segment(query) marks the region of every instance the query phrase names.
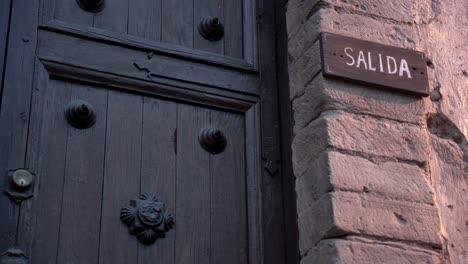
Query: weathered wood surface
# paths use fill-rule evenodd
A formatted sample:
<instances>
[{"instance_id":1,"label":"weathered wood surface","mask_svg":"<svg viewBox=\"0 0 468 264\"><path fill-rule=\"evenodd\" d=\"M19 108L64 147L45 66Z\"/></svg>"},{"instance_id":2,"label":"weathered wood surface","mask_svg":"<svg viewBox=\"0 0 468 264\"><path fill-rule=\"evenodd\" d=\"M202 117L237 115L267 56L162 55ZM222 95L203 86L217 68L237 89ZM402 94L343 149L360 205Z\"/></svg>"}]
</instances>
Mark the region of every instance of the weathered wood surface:
<instances>
[{"instance_id":1,"label":"weathered wood surface","mask_svg":"<svg viewBox=\"0 0 468 264\"><path fill-rule=\"evenodd\" d=\"M221 111L93 86L55 79L43 79L34 98L32 127L38 132L31 138L30 164L38 173L41 194L29 203L32 207L24 208L25 217L20 227L23 231L30 228L31 232L22 232L20 243L26 246L32 259L44 262L56 259L60 263L76 260L105 263L109 261L116 263L134 262L137 258L141 263L151 262L156 255L166 263L185 263L197 260L209 263L248 263L249 247L258 242L258 236L248 236L249 222L258 220L249 220L247 202L249 198L249 207L258 208L256 187L251 185L255 174L245 174L246 148L244 118L242 114ZM118 217L121 208L144 191L153 194L166 203L168 211L175 215L176 228L168 232L166 238L158 240L154 246L145 246L138 243ZM73 99L86 100L93 106L97 116L97 124L86 130L78 130L68 124L63 113L65 106ZM224 152L217 155L210 154L201 147L198 141L198 133L205 127L215 127L223 131L228 139L228 146ZM38 74L42 81L44 71Z\"/></svg>"},{"instance_id":2,"label":"weathered wood surface","mask_svg":"<svg viewBox=\"0 0 468 264\"><path fill-rule=\"evenodd\" d=\"M99 255L99 234L102 224L101 217L103 192L103 172L104 166L106 134L106 121L108 91L104 89L97 89L85 85L71 84L71 100L85 100L92 105L97 117L96 125L86 130L77 130L68 125L68 135L66 145L66 165L63 175L63 189L61 210L60 231L58 239L58 248L57 263L97 263ZM60 115L63 110L63 106L58 110L59 118L64 119ZM50 184L45 180L44 185ZM51 135L55 133L50 130Z\"/></svg>"},{"instance_id":3,"label":"weathered wood surface","mask_svg":"<svg viewBox=\"0 0 468 264\"><path fill-rule=\"evenodd\" d=\"M18 222L18 246L25 251L33 263L151 263L157 260L166 263L284 263L284 252L281 177L272 177L264 172L261 160L262 147L270 153L269 157L279 157L279 148L274 145L279 142L275 69L275 23L272 2L259 3L263 21L257 25L253 1L213 1L198 0L186 5L167 0L109 1L102 13L92 14L81 10L74 1L43 0L41 4L42 14L37 15L39 3L14 2L10 40L8 54L14 60L6 65L4 93L1 116L0 164L2 169L28 167L38 175L34 197L17 207L2 196L0 211L2 218L0 250L5 250L14 244ZM120 209L143 192L152 193L165 203L169 212L174 214L176 226L152 246L143 246L119 219ZM73 99L85 99L93 105L97 114L97 123L86 131L70 127L64 116L65 106ZM224 153L213 155L204 150L198 142L199 131L208 126L220 128L229 141ZM219 42L211 42L196 36L198 20L207 16L219 16L224 22L227 36ZM256 65L256 26L262 29L258 42L263 47L259 57L262 63ZM158 12L158 6L175 5L166 12ZM37 37L38 16L42 24ZM186 14L181 20L177 13Z\"/></svg>"},{"instance_id":4,"label":"weathered wood surface","mask_svg":"<svg viewBox=\"0 0 468 264\"><path fill-rule=\"evenodd\" d=\"M383 87L387 89L408 92L425 96L429 95L428 75L427 71L425 54L421 52L370 42L329 33L322 33L321 41L323 72L325 75L339 77L358 81Z\"/></svg>"},{"instance_id":5,"label":"weathered wood surface","mask_svg":"<svg viewBox=\"0 0 468 264\"><path fill-rule=\"evenodd\" d=\"M193 26L194 36L194 48L221 54L225 53L224 52L224 36L221 40L215 41L211 41L206 39L199 33L197 28L199 24L203 19L212 18L218 18L224 24L223 4L223 0L194 0L194 16L193 20L194 22Z\"/></svg>"},{"instance_id":6,"label":"weathered wood surface","mask_svg":"<svg viewBox=\"0 0 468 264\"><path fill-rule=\"evenodd\" d=\"M147 192L157 196L161 201L165 203L168 211L174 216L176 212L176 205L177 157L177 103L149 97L145 97L143 103L142 145L142 155L140 189L142 193ZM166 234L166 238L158 240L156 246L149 246L139 245L139 263L153 263L156 255L158 261L162 263L175 264L175 255L177 251L175 247L176 241L176 234L175 230L171 230ZM178 226L177 216L174 217Z\"/></svg>"},{"instance_id":7,"label":"weathered wood surface","mask_svg":"<svg viewBox=\"0 0 468 264\"><path fill-rule=\"evenodd\" d=\"M174 79L197 84L252 94L258 94L258 84L259 80L256 74L230 70L212 65L207 65L185 60L172 58L164 55L156 54L149 55L150 53L142 51L85 39L74 36L60 34L53 32L40 30L38 49L38 54L42 59L69 64L85 68L90 68L96 71L103 72L110 72L116 75L142 79L151 81L152 78L161 78ZM74 47L72 52L66 47Z\"/></svg>"},{"instance_id":8,"label":"weathered wood surface","mask_svg":"<svg viewBox=\"0 0 468 264\"><path fill-rule=\"evenodd\" d=\"M109 91L107 116L106 147L106 157L104 167L104 182L101 219L102 225L100 231L100 256L99 263L133 263L138 257L138 242L134 237L129 235L127 226L123 225L119 217L120 210L123 206L127 206L130 200L138 198L140 191L141 159L142 146L141 137L142 132L143 102L143 97L130 94L118 91Z\"/></svg>"},{"instance_id":9,"label":"weathered wood surface","mask_svg":"<svg viewBox=\"0 0 468 264\"><path fill-rule=\"evenodd\" d=\"M0 170L2 173L0 183L0 188L3 193L5 182L3 177L8 169L24 168L25 166L28 133L31 96L31 89L33 81L35 47L36 45L38 1L33 0L31 1L15 1L11 8L12 14L10 24L8 43L9 50L0 50L0 52L5 52L8 59L5 64L0 113ZM18 220L18 206L14 205L7 196L2 194L0 197L0 211L2 222L0 226L0 251L4 251L11 247L15 243L16 231L16 227Z\"/></svg>"},{"instance_id":10,"label":"weathered wood surface","mask_svg":"<svg viewBox=\"0 0 468 264\"><path fill-rule=\"evenodd\" d=\"M162 30L161 20L162 14L166 12L162 10L162 0L134 0L129 3L128 28L128 34L150 40L161 41L161 28Z\"/></svg>"},{"instance_id":11,"label":"weathered wood surface","mask_svg":"<svg viewBox=\"0 0 468 264\"><path fill-rule=\"evenodd\" d=\"M253 24L243 17L244 12L251 13L253 7L250 0L209 1L205 0L185 0L181 1L159 0L154 1L144 0L127 1L120 0L116 1L110 1L102 11L96 14L84 11L73 1L56 1L55 8L52 15L54 19L79 26L85 26L138 37L147 40L151 40L210 52L237 58L243 58L244 40L243 34L252 34ZM197 27L201 19L211 17L216 17L220 18L225 27L226 36L222 40L213 42L206 40L199 33ZM250 43L244 48L251 49L254 45ZM243 29L250 26L248 30ZM249 37L245 39L253 39Z\"/></svg>"},{"instance_id":12,"label":"weathered wood surface","mask_svg":"<svg viewBox=\"0 0 468 264\"><path fill-rule=\"evenodd\" d=\"M210 235L211 246L210 263L223 263L227 264L248 263L248 245L247 212L246 203L247 197L245 167L245 162L244 117L238 114L215 111L211 111L210 116L210 126L221 130L225 135L228 142L225 151L219 154L210 156L210 218L211 222ZM255 195L253 192L248 195Z\"/></svg>"},{"instance_id":13,"label":"weathered wood surface","mask_svg":"<svg viewBox=\"0 0 468 264\"><path fill-rule=\"evenodd\" d=\"M275 47L270 43L275 43L275 30L276 20L274 13L270 13L275 9L275 1L263 0L258 2L264 12L262 18L262 29L258 34L258 42L260 47L258 56L263 59L259 61L259 67L263 76L268 76L268 78L262 78L263 83L261 91L262 102L261 107L262 157L262 161L261 165L263 170L262 185L262 195L263 217L262 221L264 248L264 262L270 264L281 264L285 262L285 250L275 250L279 248L285 249L287 244L283 237L277 235L275 230L283 230L284 226L284 217L283 210L276 210L280 207L283 208L282 181L282 173L280 163L280 132L279 119L278 96L278 82L276 74L276 57L270 55L276 53ZM277 171L271 176L264 167L270 162L277 166ZM269 87L273 87L274 91L273 93Z\"/></svg>"},{"instance_id":14,"label":"weathered wood surface","mask_svg":"<svg viewBox=\"0 0 468 264\"><path fill-rule=\"evenodd\" d=\"M244 44L243 23L240 22L243 21L243 9L242 11L243 4L243 0L229 0L224 2L223 17L225 33L224 40L224 54L228 56L239 58L244 58ZM246 23L249 20L244 20L245 26L246 27L250 26ZM252 32L246 32L247 34L252 35ZM246 49L251 47L246 46Z\"/></svg>"},{"instance_id":15,"label":"weathered wood surface","mask_svg":"<svg viewBox=\"0 0 468 264\"><path fill-rule=\"evenodd\" d=\"M10 18L11 2L10 0L0 0L0 108L1 106L2 85L3 81L3 72L5 64L5 58L7 45L9 25Z\"/></svg>"},{"instance_id":16,"label":"weathered wood surface","mask_svg":"<svg viewBox=\"0 0 468 264\"><path fill-rule=\"evenodd\" d=\"M58 1L55 7L54 18L67 23L107 30L118 33L122 33L146 39L208 51L215 53L238 58L243 58L244 34L252 34L252 29L244 30L245 26L250 28L253 24L243 17L244 12L251 13L253 7L249 0L215 1L198 0L192 1L178 1L160 0L154 1L139 0L130 2L124 1L113 1L107 4L105 9L99 13L95 14L84 11L73 2L63 2ZM198 32L197 27L202 18L216 17L220 18L225 27L226 37L219 41L211 42L204 39ZM248 50L254 45L247 45ZM128 14L123 13L128 8ZM114 13L114 17L109 16Z\"/></svg>"}]
</instances>

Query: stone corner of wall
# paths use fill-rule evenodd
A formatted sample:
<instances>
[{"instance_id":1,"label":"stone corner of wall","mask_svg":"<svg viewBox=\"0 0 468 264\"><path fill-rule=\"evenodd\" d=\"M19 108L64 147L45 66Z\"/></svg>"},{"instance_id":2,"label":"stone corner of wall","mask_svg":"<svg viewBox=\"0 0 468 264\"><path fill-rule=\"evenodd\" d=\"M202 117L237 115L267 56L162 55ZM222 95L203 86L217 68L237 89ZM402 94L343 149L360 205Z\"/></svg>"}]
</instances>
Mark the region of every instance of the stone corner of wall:
<instances>
[{"instance_id":1,"label":"stone corner of wall","mask_svg":"<svg viewBox=\"0 0 468 264\"><path fill-rule=\"evenodd\" d=\"M468 167L468 144L467 137L468 125L466 103L467 95L464 89L468 70L461 61L468 60L467 55L459 52L464 38L468 37L468 30L455 28L457 18L450 12L466 13L468 7L456 2L428 1L396 1L378 2L367 0L335 1L312 1L290 0L288 4L287 17L289 68L291 104L294 121L292 150L297 196L300 245L303 263L442 263L456 262L456 258L467 259L466 251L468 244L459 236L467 226L453 218L467 208L458 197L463 196L461 177ZM319 34L324 31L400 47L423 51L430 57L427 62L431 89L441 96L422 98L382 90L356 83L328 78L322 75ZM371 241L348 241L350 237L366 238ZM444 172L454 177L452 181L442 177ZM455 241L454 249L449 249L447 241ZM453 51L439 48L453 46ZM388 241L395 244L388 247ZM453 251L449 257L447 251Z\"/></svg>"}]
</instances>

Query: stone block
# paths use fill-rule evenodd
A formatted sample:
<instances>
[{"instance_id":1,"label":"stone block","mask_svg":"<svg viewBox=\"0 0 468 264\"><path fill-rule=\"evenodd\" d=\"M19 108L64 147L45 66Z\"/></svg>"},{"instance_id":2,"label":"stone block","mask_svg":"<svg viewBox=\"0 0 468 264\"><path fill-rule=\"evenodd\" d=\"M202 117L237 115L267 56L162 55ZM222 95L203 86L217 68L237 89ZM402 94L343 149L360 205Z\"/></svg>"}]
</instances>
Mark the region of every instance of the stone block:
<instances>
[{"instance_id":1,"label":"stone block","mask_svg":"<svg viewBox=\"0 0 468 264\"><path fill-rule=\"evenodd\" d=\"M332 191L334 187L331 182L330 170L329 165L328 152L325 152L319 156L319 157L309 164L305 173L306 174L296 177L296 182L295 186L296 190L296 201L298 214L300 214L314 203L323 195L328 192Z\"/></svg>"},{"instance_id":2,"label":"stone block","mask_svg":"<svg viewBox=\"0 0 468 264\"><path fill-rule=\"evenodd\" d=\"M302 255L312 248L318 242L326 238L333 238L348 235L362 235L397 241L405 241L441 249L441 242L439 234L440 222L437 210L433 205L383 199L360 194L345 192L334 192L325 194L311 207L299 214L298 220L299 226L299 244Z\"/></svg>"},{"instance_id":3,"label":"stone block","mask_svg":"<svg viewBox=\"0 0 468 264\"><path fill-rule=\"evenodd\" d=\"M299 249L302 256L317 243L322 239L328 237L332 237L339 234L333 232L334 225L333 208L333 201L331 198L331 194L326 194L319 199L313 206L306 208L300 213L298 215L299 241Z\"/></svg>"},{"instance_id":4,"label":"stone block","mask_svg":"<svg viewBox=\"0 0 468 264\"><path fill-rule=\"evenodd\" d=\"M306 85L314 80L315 77L320 73L321 69L321 60L320 41L317 40L309 49L305 50L303 54L297 59L289 65L288 69L289 73L290 87L290 98L298 97L304 94Z\"/></svg>"},{"instance_id":5,"label":"stone block","mask_svg":"<svg viewBox=\"0 0 468 264\"><path fill-rule=\"evenodd\" d=\"M294 34L289 35L288 40L288 57L289 63L293 62L300 58L309 48L313 46L318 39L321 31L320 24L320 12L313 14Z\"/></svg>"},{"instance_id":6,"label":"stone block","mask_svg":"<svg viewBox=\"0 0 468 264\"><path fill-rule=\"evenodd\" d=\"M416 165L394 162L385 162L378 164L361 157L347 155L332 151L327 151L313 161L302 176L297 178L296 183L297 201L299 214L305 208L307 208L316 201L319 197L332 190L354 192L385 199L407 201L421 203L425 203L430 205L434 204L433 195L433 191L427 179L424 171Z\"/></svg>"},{"instance_id":7,"label":"stone block","mask_svg":"<svg viewBox=\"0 0 468 264\"><path fill-rule=\"evenodd\" d=\"M288 34L293 34L309 19L312 14L314 8L321 0L310 0L306 1L300 0L292 0L287 2L287 11L286 15L287 29Z\"/></svg>"},{"instance_id":8,"label":"stone block","mask_svg":"<svg viewBox=\"0 0 468 264\"><path fill-rule=\"evenodd\" d=\"M340 112L326 112L298 132L293 139L292 152L293 150L293 166L296 177L303 175L309 164L323 152L326 148L337 149L341 151L358 152L362 155L367 155L377 157L382 161L396 161L400 160L409 161L421 164L426 164L428 147L427 132L421 127L412 124L402 123L384 119L379 119L369 116L352 114Z\"/></svg>"},{"instance_id":9,"label":"stone block","mask_svg":"<svg viewBox=\"0 0 468 264\"><path fill-rule=\"evenodd\" d=\"M293 101L292 106L294 113L295 125L294 129L296 131L302 128L319 115L322 111L333 110L343 110L354 113L362 113L394 120L416 124L423 124L425 113L425 106L424 102L420 97L370 86L366 86L351 82L347 82L323 77L320 73L304 90L303 95L297 98ZM301 77L292 74L291 83L298 86L298 88L290 88L296 91L300 91ZM303 76L308 76L304 73Z\"/></svg>"},{"instance_id":10,"label":"stone block","mask_svg":"<svg viewBox=\"0 0 468 264\"><path fill-rule=\"evenodd\" d=\"M342 264L423 264L441 264L442 262L437 253L410 247L404 244L400 244L388 245L370 241L365 243L358 241L353 241L337 239L323 240L315 247L301 260L301 264L331 263Z\"/></svg>"},{"instance_id":11,"label":"stone block","mask_svg":"<svg viewBox=\"0 0 468 264\"><path fill-rule=\"evenodd\" d=\"M408 24L422 24L427 23L433 19L436 15L433 9L433 1L429 0L409 1L396 0L392 1L384 0L325 0L335 9L342 13L358 14L365 17L369 17L382 22L403 24L401 22Z\"/></svg>"},{"instance_id":12,"label":"stone block","mask_svg":"<svg viewBox=\"0 0 468 264\"><path fill-rule=\"evenodd\" d=\"M373 17L366 16L362 14L350 12L338 12L334 9L324 9L320 11L320 30L323 31L360 39L403 48L416 49L421 47L421 40L418 36L418 32L416 28L405 23L382 23L382 21ZM395 11L399 12L402 10L397 10Z\"/></svg>"}]
</instances>

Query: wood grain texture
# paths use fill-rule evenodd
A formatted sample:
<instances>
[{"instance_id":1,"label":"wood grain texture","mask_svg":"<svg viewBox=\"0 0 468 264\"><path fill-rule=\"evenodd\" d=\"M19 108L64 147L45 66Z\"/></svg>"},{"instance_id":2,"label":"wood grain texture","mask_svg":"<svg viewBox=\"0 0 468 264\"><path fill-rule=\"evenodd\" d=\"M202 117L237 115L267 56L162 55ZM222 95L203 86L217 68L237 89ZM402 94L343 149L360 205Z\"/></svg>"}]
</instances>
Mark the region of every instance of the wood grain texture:
<instances>
[{"instance_id":1,"label":"wood grain texture","mask_svg":"<svg viewBox=\"0 0 468 264\"><path fill-rule=\"evenodd\" d=\"M198 12L190 0L161 0L161 39L163 43L158 42L153 22L140 20L128 23L145 6L150 5L147 15L156 9L157 1L108 1L105 11L94 15L92 29L85 18L73 13L75 0L66 1L71 9L66 10L54 0L42 0L42 13L37 16L38 0L34 0L30 5L18 0L19 16L13 23L14 37L9 43L15 48L8 51L16 61L7 67L4 106L1 113L0 165L5 168L29 166L40 176L36 196L23 204L21 211L19 245L25 248L33 263L70 263L74 261L90 263L147 263L159 260L163 263L260 263L277 264L284 263L283 207L280 171L276 177L262 175L261 152L273 153L272 158L278 157L278 116L275 69L275 24L273 3L259 0L258 15L254 1L197 1ZM151 247L141 245L119 218L120 209L145 191L153 193L166 203L176 222L174 229ZM242 38L225 38L220 50L193 48L196 31L194 13L208 14L213 7L224 17L226 30L241 31ZM90 131L74 131L66 122L62 111L66 102L83 95L95 104L103 118ZM198 132L208 126L219 126L228 136L230 144L224 153L214 156L205 151L198 142ZM5 215L12 225L2 225L0 238L9 248L14 237L17 212L0 202L1 217ZM255 30L260 29L260 65L257 70L251 65L256 61ZM42 17L48 25L41 26L36 55L36 17ZM239 58L223 56L229 53L246 56L248 63ZM241 17L245 20L242 25L231 22ZM136 68L134 62L146 65L143 70ZM87 217L80 223L74 223L78 217ZM34 65L38 67L33 85ZM236 46L240 40L247 49ZM55 13L60 20L51 21ZM28 113L32 113L30 130ZM151 20L159 14L151 14Z\"/></svg>"},{"instance_id":2,"label":"wood grain texture","mask_svg":"<svg viewBox=\"0 0 468 264\"><path fill-rule=\"evenodd\" d=\"M161 37L161 29L162 5L161 0L133 0L129 2L128 32L128 34L141 37L146 39L160 41Z\"/></svg>"},{"instance_id":3,"label":"wood grain texture","mask_svg":"<svg viewBox=\"0 0 468 264\"><path fill-rule=\"evenodd\" d=\"M39 42L39 56L44 59L92 69L101 72L108 72L118 75L132 77L150 81L152 77L148 78L148 71L156 78L163 78L188 82L207 87L216 87L234 91L238 91L253 94L257 94L259 80L256 74L232 70L213 65L207 65L194 62L189 60L177 59L158 54L153 54L150 61L148 58L149 53L143 51L131 49L67 35L63 35L48 31L41 31ZM148 70L140 70L134 65L135 61L141 67ZM69 49L64 49L64 47L74 46L73 52L69 52Z\"/></svg>"},{"instance_id":4,"label":"wood grain texture","mask_svg":"<svg viewBox=\"0 0 468 264\"><path fill-rule=\"evenodd\" d=\"M288 98L291 98L289 89L283 89L280 87L289 87L288 62L288 41L286 25L286 6L282 0L276 0L276 16L277 20L276 25L276 49L277 51L276 56L277 64L276 64L278 83L277 81L278 88L280 120L281 128L281 156L284 205L285 225L286 254L286 258L285 263L300 263L299 240L299 236L297 220L297 214L296 191L295 184L296 178L293 171L292 156L292 131L291 127L293 123L293 119L291 105ZM320 59L316 58L312 58L318 64L314 69L320 70ZM317 44L313 44L313 50ZM316 50L320 50L318 44Z\"/></svg>"},{"instance_id":5,"label":"wood grain texture","mask_svg":"<svg viewBox=\"0 0 468 264\"><path fill-rule=\"evenodd\" d=\"M104 182L101 223L100 242L100 256L99 263L134 263L138 255L138 242L136 238L129 233L127 226L121 222L119 216L121 208L128 205L130 200L138 198L140 193L140 182L142 115L143 97L117 91L109 91L107 122L106 149L106 154L104 176Z\"/></svg>"},{"instance_id":6,"label":"wood grain texture","mask_svg":"<svg viewBox=\"0 0 468 264\"><path fill-rule=\"evenodd\" d=\"M228 143L225 151L216 155L210 155L210 179L211 185L210 198L211 202L210 211L211 226L210 233L211 248L210 263L241 264L247 264L249 247L247 224L247 197L246 186L245 163L244 119L242 115L231 113L212 110L210 114L211 126L220 130L225 134Z\"/></svg>"},{"instance_id":7,"label":"wood grain texture","mask_svg":"<svg viewBox=\"0 0 468 264\"><path fill-rule=\"evenodd\" d=\"M15 242L14 241L17 213L17 208L11 204L8 198L4 196L5 197L0 198L0 212L3 217L2 226L0 230L0 251L6 250L11 242ZM3 79L4 67L6 63L5 59L6 57L9 26L11 1L9 0L0 0L0 113L2 108L3 84ZM3 180L0 184L0 190L5 190L5 183ZM0 133L2 140L6 131ZM1 148L5 147L1 141L0 143ZM0 153L4 152L7 150L0 151ZM4 120L3 116L0 120ZM3 157L6 153L4 155L0 154Z\"/></svg>"},{"instance_id":8,"label":"wood grain texture","mask_svg":"<svg viewBox=\"0 0 468 264\"><path fill-rule=\"evenodd\" d=\"M9 169L13 169L25 167L25 163L29 122L30 105L31 97L31 90L33 78L37 28L37 14L39 5L37 0L30 1L15 1L11 8L12 13L11 18L8 42L9 49L5 52L8 59L5 65L4 73L0 119L0 170L4 172ZM0 211L2 222L0 226L0 250L5 250L11 247L15 241L18 212L18 208L12 204L8 197L0 195ZM4 181L1 181L0 187L4 187Z\"/></svg>"},{"instance_id":9,"label":"wood grain texture","mask_svg":"<svg viewBox=\"0 0 468 264\"><path fill-rule=\"evenodd\" d=\"M236 69L248 72L257 72L253 65L240 58L228 57L223 55L190 48L157 41L153 41L130 35L124 35L97 28L90 29L86 27L78 25L66 23L56 20L54 21L50 21L45 25L39 26L43 29L51 30L67 34L74 34L93 39L113 43L132 48L151 50L155 51L155 52L199 62L218 65L229 68Z\"/></svg>"},{"instance_id":10,"label":"wood grain texture","mask_svg":"<svg viewBox=\"0 0 468 264\"><path fill-rule=\"evenodd\" d=\"M245 114L245 153L246 157L245 161L246 181L247 181L246 188L247 193L248 221L249 257L249 263L264 263L264 255L269 253L264 251L263 230L262 222L263 216L262 183L261 148L261 129L259 120L261 119L260 107L259 103L250 109Z\"/></svg>"},{"instance_id":11,"label":"wood grain texture","mask_svg":"<svg viewBox=\"0 0 468 264\"><path fill-rule=\"evenodd\" d=\"M258 61L260 58L256 55L258 55L258 45L257 41L259 33L257 29L257 8L256 1L252 0L243 0L243 15L244 19L243 28L243 40L244 54L243 58L249 63L256 69L258 69L259 62Z\"/></svg>"},{"instance_id":12,"label":"wood grain texture","mask_svg":"<svg viewBox=\"0 0 468 264\"><path fill-rule=\"evenodd\" d=\"M329 33L322 33L321 38L322 62L324 75L338 77L379 86L388 89L402 91L425 96L429 95L428 75L426 64L426 59L424 53L415 51L352 38ZM401 68L400 63L403 59L406 61L409 67L408 74L403 71L400 77ZM388 56L391 56L396 64L388 63L392 66L387 65ZM362 51L362 59L360 62L357 55ZM395 65L395 73L391 75L392 70ZM353 66L349 65L354 61ZM346 52L345 48L350 48ZM353 58L348 57L350 54Z\"/></svg>"},{"instance_id":13,"label":"wood grain texture","mask_svg":"<svg viewBox=\"0 0 468 264\"><path fill-rule=\"evenodd\" d=\"M68 23L76 24L80 24L80 25L92 27L94 18L94 13L86 11L81 8L76 1L67 1L57 0L55 7L55 13L54 18Z\"/></svg>"},{"instance_id":14,"label":"wood grain texture","mask_svg":"<svg viewBox=\"0 0 468 264\"><path fill-rule=\"evenodd\" d=\"M136 92L168 98L180 100L230 110L243 112L251 108L252 104L258 101L257 97L250 95L234 93L230 91L220 91L220 93L212 94L213 88L199 85L164 79L152 80L156 82L149 82L136 79L131 79L124 76L119 76L93 71L94 70L80 68L73 66L61 64L49 61L42 61L51 73L58 74L64 77L77 80L81 80L111 87L117 89L128 91Z\"/></svg>"},{"instance_id":15,"label":"wood grain texture","mask_svg":"<svg viewBox=\"0 0 468 264\"><path fill-rule=\"evenodd\" d=\"M193 32L194 24L194 9L193 0L180 0L176 1L170 0L162 0L162 10L165 10L162 14L162 27L161 38L163 42L179 45L192 48L194 44L194 30Z\"/></svg>"},{"instance_id":16,"label":"wood grain texture","mask_svg":"<svg viewBox=\"0 0 468 264\"><path fill-rule=\"evenodd\" d=\"M105 144L107 103L107 90L72 83L71 100L83 100L88 102L92 105L97 117L96 125L84 131L69 127L68 135L63 188L61 217L59 234L57 263L97 263L99 254L99 238L103 179L103 171ZM64 106L69 102L63 102Z\"/></svg>"},{"instance_id":17,"label":"wood grain texture","mask_svg":"<svg viewBox=\"0 0 468 264\"><path fill-rule=\"evenodd\" d=\"M221 23L225 24L223 9L223 0L194 0L194 22L193 26L194 36L194 48L197 49L208 51L220 54L224 54L224 38L220 40L216 41L210 41L206 39L199 33L198 28L199 23L204 19L218 17Z\"/></svg>"},{"instance_id":18,"label":"wood grain texture","mask_svg":"<svg viewBox=\"0 0 468 264\"><path fill-rule=\"evenodd\" d=\"M7 50L7 46L9 26L11 5L11 0L0 0L0 110L1 108L1 104L3 84L3 75L5 63L5 57Z\"/></svg>"},{"instance_id":19,"label":"wood grain texture","mask_svg":"<svg viewBox=\"0 0 468 264\"><path fill-rule=\"evenodd\" d=\"M140 0L130 1L126 0L110 1L104 10L95 14L83 10L73 1L61 1L47 0L43 2L43 21L50 21L55 18L57 22L64 22L70 26L92 26L94 16L94 28L98 29L104 29L111 33L128 33L128 37L136 36L136 42L156 41L153 45L173 48L184 47L192 48L234 58L238 58L247 65L251 67L256 64L256 45L254 9L255 3L251 0L218 0L214 1L202 0L183 0L179 1L161 0ZM206 40L198 33L197 26L203 17L220 17L225 27L225 36L222 40L213 42ZM195 49L187 53L197 53ZM123 11L128 8L127 14Z\"/></svg>"},{"instance_id":20,"label":"wood grain texture","mask_svg":"<svg viewBox=\"0 0 468 264\"><path fill-rule=\"evenodd\" d=\"M262 219L264 255L264 263L273 264L281 264L285 262L285 253L286 243L284 235L277 232L277 230L284 230L283 198L282 193L282 177L281 164L279 164L279 168L275 175L271 175L264 169L266 159L276 163L280 161L281 157L279 116L278 101L278 85L276 73L276 50L275 46L271 44L276 42L276 18L274 14L275 7L275 1L262 0L257 2L260 12L262 18L261 22L262 26L258 33L258 46L261 47L258 51L259 61L259 68L262 74L262 81L261 95L262 99L261 110L261 117L262 165L262 201L263 219Z\"/></svg>"},{"instance_id":21,"label":"wood grain texture","mask_svg":"<svg viewBox=\"0 0 468 264\"><path fill-rule=\"evenodd\" d=\"M31 212L32 216L27 217L28 213L22 216L31 220L23 222L21 228L26 231L29 224L33 229L30 236L26 233L21 235L21 245L29 245L25 252L37 263L45 263L56 262L58 253L60 228L61 224L61 211L63 207L63 198L64 174L66 170L67 150L69 127L63 112L65 104L71 99L71 84L57 80L51 80L48 84L43 98L36 98L44 102L37 105L35 109L40 115L36 116L32 122L32 127L40 127L40 130L35 132L40 136L32 139L38 140L30 143L34 146L30 149L32 153L37 153L31 163L35 168L38 177L36 190L41 194L34 197L34 203L27 212ZM26 208L22 208L24 212Z\"/></svg>"},{"instance_id":22,"label":"wood grain texture","mask_svg":"<svg viewBox=\"0 0 468 264\"><path fill-rule=\"evenodd\" d=\"M32 95L30 125L28 130L33 131L37 133L29 133L29 137L27 147L26 167L36 174L36 178L34 186L34 192L36 195L39 190L41 178L40 175L41 149L43 121L46 102L50 87L53 87L56 80L51 81L47 71L40 62L36 59L35 63L34 82L34 86ZM40 203L34 198L23 202L21 206L21 216L19 220L18 237L18 244L21 244L25 249L28 256L32 256L32 246L35 241L34 239L35 225L37 218L36 211L37 209L35 205Z\"/></svg>"},{"instance_id":23,"label":"wood grain texture","mask_svg":"<svg viewBox=\"0 0 468 264\"><path fill-rule=\"evenodd\" d=\"M126 34L128 31L128 29L129 0L114 0L110 1L106 1L106 5L104 9L98 13L95 14L94 19L94 27L109 30L118 33L122 33Z\"/></svg>"},{"instance_id":24,"label":"wood grain texture","mask_svg":"<svg viewBox=\"0 0 468 264\"><path fill-rule=\"evenodd\" d=\"M157 196L166 206L166 210L173 215L176 213L176 173L177 169L176 164L177 103L149 97L145 97L143 111L142 152L141 175L141 181L140 188L142 193L147 192ZM139 245L139 249L138 264L153 263L156 258L159 263L175 264L175 230L173 229L167 233L165 238L157 240L153 246ZM178 222L176 217L176 226L173 228L177 229Z\"/></svg>"},{"instance_id":25,"label":"wood grain texture","mask_svg":"<svg viewBox=\"0 0 468 264\"><path fill-rule=\"evenodd\" d=\"M225 34L224 39L224 53L226 56L230 56L238 58L243 58L244 43L243 32L244 25L243 8L243 4L244 0L224 0L224 11L223 9L224 17ZM253 34L253 32L248 32L249 34Z\"/></svg>"},{"instance_id":26,"label":"wood grain texture","mask_svg":"<svg viewBox=\"0 0 468 264\"><path fill-rule=\"evenodd\" d=\"M209 109L197 107L189 105L179 104L178 107L177 140L177 177L176 188L177 192L175 217L176 221L176 264L203 263L210 263L210 250L211 246L210 239L210 174L209 153L204 150L198 143L198 135L201 130L209 125Z\"/></svg>"}]
</instances>

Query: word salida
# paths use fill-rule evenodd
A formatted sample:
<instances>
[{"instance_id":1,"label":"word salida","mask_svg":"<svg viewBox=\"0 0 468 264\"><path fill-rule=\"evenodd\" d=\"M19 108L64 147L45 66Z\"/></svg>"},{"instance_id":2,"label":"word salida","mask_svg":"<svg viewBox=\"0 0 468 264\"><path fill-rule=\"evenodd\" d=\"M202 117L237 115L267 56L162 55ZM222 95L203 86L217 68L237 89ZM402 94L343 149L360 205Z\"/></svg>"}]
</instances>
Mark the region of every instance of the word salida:
<instances>
[{"instance_id":1,"label":"word salida","mask_svg":"<svg viewBox=\"0 0 468 264\"><path fill-rule=\"evenodd\" d=\"M349 59L346 63L349 66L354 66L358 68L364 68L365 70L390 74L397 75L404 78L405 74L407 78L412 79L412 76L407 62L405 59L401 59L398 63L394 57L390 56L384 56L381 54L376 55L371 53L372 52L368 52L366 57L364 51L359 51L356 59L353 48L347 47L343 50Z\"/></svg>"}]
</instances>

